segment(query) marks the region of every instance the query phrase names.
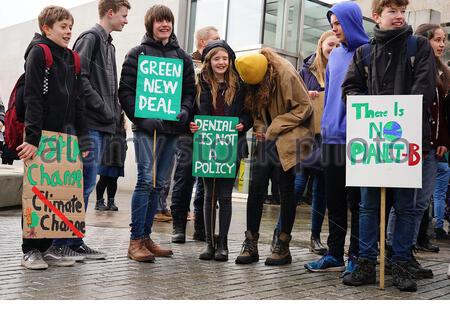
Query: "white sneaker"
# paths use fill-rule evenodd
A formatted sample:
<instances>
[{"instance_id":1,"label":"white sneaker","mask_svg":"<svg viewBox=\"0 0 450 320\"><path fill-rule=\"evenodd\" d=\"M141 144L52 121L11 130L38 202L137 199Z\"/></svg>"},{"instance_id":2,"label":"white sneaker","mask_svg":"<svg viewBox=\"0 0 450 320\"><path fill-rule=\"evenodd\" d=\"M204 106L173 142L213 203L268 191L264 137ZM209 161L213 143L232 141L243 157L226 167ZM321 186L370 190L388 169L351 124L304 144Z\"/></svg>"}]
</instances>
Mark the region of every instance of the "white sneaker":
<instances>
[{"instance_id":1,"label":"white sneaker","mask_svg":"<svg viewBox=\"0 0 450 320\"><path fill-rule=\"evenodd\" d=\"M52 245L43 253L43 258L46 263L50 266L59 266L64 267L69 266L73 266L76 262L75 260L71 260L64 257L62 253L62 249L56 247Z\"/></svg>"},{"instance_id":2,"label":"white sneaker","mask_svg":"<svg viewBox=\"0 0 450 320\"><path fill-rule=\"evenodd\" d=\"M447 273L447 276L450 280L450 263L449 266Z\"/></svg>"},{"instance_id":3,"label":"white sneaker","mask_svg":"<svg viewBox=\"0 0 450 320\"><path fill-rule=\"evenodd\" d=\"M48 264L44 261L42 255L40 251L36 249L34 249L24 254L21 261L21 265L28 269L33 270L44 270L48 268Z\"/></svg>"}]
</instances>

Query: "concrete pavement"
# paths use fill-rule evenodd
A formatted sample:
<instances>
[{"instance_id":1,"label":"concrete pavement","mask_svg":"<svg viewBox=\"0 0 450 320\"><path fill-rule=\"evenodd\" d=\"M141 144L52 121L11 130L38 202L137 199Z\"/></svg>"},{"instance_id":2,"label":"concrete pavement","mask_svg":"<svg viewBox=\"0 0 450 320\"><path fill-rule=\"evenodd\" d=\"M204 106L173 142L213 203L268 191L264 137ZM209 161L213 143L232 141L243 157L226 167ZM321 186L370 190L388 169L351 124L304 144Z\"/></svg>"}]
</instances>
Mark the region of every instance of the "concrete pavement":
<instances>
[{"instance_id":1,"label":"concrete pavement","mask_svg":"<svg viewBox=\"0 0 450 320\"><path fill-rule=\"evenodd\" d=\"M188 223L188 242L184 244L170 244L171 223L155 223L153 238L163 244L172 248L174 252L173 258L160 258L154 263L137 263L126 258L129 236L130 209L131 193L119 193L117 200L120 212L97 214L88 209L86 244L108 252L107 260L89 261L70 267L51 267L44 271L30 271L20 266L21 250L20 209L0 211L0 299L252 299L450 299L450 281L446 275L450 257L449 242L439 242L441 249L440 254L426 253L419 254L420 262L434 271L434 279L418 281L419 290L415 293L403 293L392 287L391 277L387 275L386 290L380 291L377 286L349 287L342 285L339 273L309 273L303 268L303 264L318 257L307 250L309 235L309 206L299 206L291 246L293 264L280 267L268 267L263 264L268 254L274 225L277 217L277 206L265 206L261 228L260 253L261 261L251 265L235 265L234 260L241 248L245 229L245 201L233 200L233 217L229 237L230 260L224 263L198 260L198 255L203 249L204 243L192 241L193 222ZM321 237L326 243L326 231ZM323 231L329 230L325 223Z\"/></svg>"}]
</instances>

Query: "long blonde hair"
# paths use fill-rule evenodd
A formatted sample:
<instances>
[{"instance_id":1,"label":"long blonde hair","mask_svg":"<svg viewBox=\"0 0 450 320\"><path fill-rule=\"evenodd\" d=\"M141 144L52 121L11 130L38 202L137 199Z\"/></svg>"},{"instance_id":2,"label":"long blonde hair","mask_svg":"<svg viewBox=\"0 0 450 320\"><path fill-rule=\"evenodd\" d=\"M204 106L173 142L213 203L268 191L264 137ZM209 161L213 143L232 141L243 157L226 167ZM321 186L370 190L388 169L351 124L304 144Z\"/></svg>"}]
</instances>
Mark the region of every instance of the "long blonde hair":
<instances>
[{"instance_id":1,"label":"long blonde hair","mask_svg":"<svg viewBox=\"0 0 450 320\"><path fill-rule=\"evenodd\" d=\"M216 100L217 94L219 90L219 83L216 79L214 73L212 69L211 62L212 57L221 50L227 52L229 59L229 65L227 70L224 75L224 78L226 86L225 97L225 101L226 105L231 106L234 100L238 87L238 81L239 77L236 70L234 66L234 62L231 58L230 55L226 49L221 47L217 47L212 49L206 56L199 74L196 85L197 89L196 97L198 106L200 103L200 96L203 90L202 85L202 81L205 81L210 87L211 92L212 96L212 103L214 110L216 107Z\"/></svg>"},{"instance_id":2,"label":"long blonde hair","mask_svg":"<svg viewBox=\"0 0 450 320\"><path fill-rule=\"evenodd\" d=\"M334 33L331 31L325 31L321 36L319 40L317 45L315 58L309 69L315 76L317 80L321 87L325 87L325 71L328 60L325 56L323 52L322 46L324 41L331 36L334 36Z\"/></svg>"}]
</instances>

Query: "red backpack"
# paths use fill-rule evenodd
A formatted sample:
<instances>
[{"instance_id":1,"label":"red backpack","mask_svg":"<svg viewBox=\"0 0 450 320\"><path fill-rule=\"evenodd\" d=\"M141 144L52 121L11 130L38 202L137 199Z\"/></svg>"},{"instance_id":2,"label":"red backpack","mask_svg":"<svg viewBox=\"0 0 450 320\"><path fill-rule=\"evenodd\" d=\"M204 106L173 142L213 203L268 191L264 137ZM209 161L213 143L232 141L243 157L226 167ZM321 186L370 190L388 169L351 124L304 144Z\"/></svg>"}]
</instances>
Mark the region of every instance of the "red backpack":
<instances>
[{"instance_id":1,"label":"red backpack","mask_svg":"<svg viewBox=\"0 0 450 320\"><path fill-rule=\"evenodd\" d=\"M5 143L9 150L15 153L18 146L19 146L23 143L24 131L25 105L23 99L23 92L25 81L25 72L18 79L12 91L9 99L8 108L6 112L4 121L5 129L4 137L5 139ZM43 49L45 62L45 73L43 81L43 95L46 96L48 92L48 82L50 71L53 65L53 57L50 48L45 44L36 44ZM75 73L78 77L81 71L80 57L77 52L67 49L72 53L74 61Z\"/></svg>"}]
</instances>

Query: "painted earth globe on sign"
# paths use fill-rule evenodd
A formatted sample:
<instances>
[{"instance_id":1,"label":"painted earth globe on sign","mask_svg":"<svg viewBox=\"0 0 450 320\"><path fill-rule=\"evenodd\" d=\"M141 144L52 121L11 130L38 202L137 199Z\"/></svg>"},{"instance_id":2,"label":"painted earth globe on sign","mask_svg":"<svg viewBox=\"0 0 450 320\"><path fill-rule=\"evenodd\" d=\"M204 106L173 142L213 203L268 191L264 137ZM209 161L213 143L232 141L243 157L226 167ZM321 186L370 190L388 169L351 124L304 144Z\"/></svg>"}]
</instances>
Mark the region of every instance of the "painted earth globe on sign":
<instances>
[{"instance_id":1,"label":"painted earth globe on sign","mask_svg":"<svg viewBox=\"0 0 450 320\"><path fill-rule=\"evenodd\" d=\"M402 130L401 125L394 121L389 121L391 122L386 123L383 129L383 134L385 138L389 141L393 141L402 137Z\"/></svg>"}]
</instances>

